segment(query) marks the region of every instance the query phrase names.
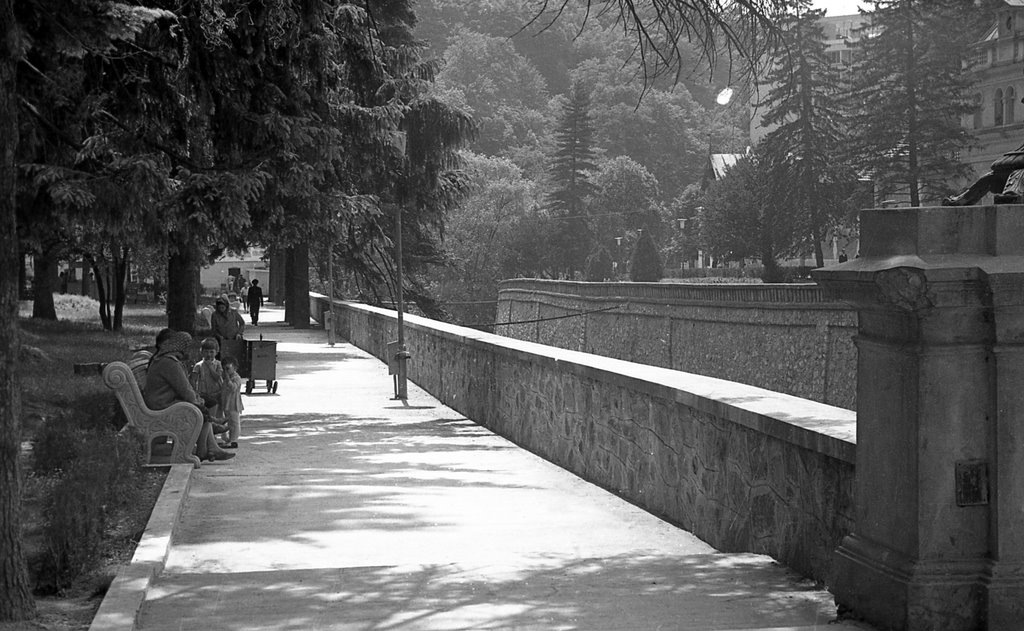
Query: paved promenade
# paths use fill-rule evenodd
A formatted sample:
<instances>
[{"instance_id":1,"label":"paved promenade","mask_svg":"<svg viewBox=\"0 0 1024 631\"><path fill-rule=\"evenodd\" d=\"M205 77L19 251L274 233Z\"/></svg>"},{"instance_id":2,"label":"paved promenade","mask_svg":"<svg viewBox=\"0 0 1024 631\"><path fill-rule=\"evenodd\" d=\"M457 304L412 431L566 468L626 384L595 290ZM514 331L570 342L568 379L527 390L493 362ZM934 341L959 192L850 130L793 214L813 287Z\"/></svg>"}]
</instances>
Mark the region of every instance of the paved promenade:
<instances>
[{"instance_id":1,"label":"paved promenade","mask_svg":"<svg viewBox=\"0 0 1024 631\"><path fill-rule=\"evenodd\" d=\"M264 325L246 332L278 341L278 394L270 395L261 387L244 399L243 432L237 458L193 470L165 565L148 587L137 624L144 630L465 630L529 629L546 630L846 630L867 628L850 624L830 625L835 610L830 595L759 555L720 554L698 539L527 452L467 420L410 383L408 404L392 400L392 379L381 362L343 341L330 349L323 330L295 331L279 323L280 311L270 307Z\"/></svg>"}]
</instances>

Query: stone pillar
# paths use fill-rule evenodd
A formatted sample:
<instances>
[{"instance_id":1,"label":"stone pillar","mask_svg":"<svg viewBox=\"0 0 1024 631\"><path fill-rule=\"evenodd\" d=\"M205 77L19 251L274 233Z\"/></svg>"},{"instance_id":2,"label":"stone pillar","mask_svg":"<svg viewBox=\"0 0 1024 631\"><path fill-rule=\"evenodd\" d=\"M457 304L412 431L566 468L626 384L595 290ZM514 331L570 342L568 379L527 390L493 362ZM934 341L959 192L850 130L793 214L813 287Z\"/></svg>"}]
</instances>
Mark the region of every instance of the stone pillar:
<instances>
[{"instance_id":1,"label":"stone pillar","mask_svg":"<svg viewBox=\"0 0 1024 631\"><path fill-rule=\"evenodd\" d=\"M858 400L855 528L837 550L832 589L838 605L884 629L964 631L1020 629L1024 615L1024 419L1024 206L870 209L861 215L861 258L814 272L816 280L838 299L854 304L858 312Z\"/></svg>"}]
</instances>

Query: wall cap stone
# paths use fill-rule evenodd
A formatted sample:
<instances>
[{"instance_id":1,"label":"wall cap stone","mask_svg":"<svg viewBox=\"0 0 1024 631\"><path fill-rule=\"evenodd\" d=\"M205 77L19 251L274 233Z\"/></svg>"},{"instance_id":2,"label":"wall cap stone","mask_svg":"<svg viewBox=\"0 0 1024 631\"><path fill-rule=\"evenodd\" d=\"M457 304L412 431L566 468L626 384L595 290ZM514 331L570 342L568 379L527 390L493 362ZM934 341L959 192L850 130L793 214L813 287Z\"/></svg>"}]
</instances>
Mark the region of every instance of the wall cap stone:
<instances>
[{"instance_id":1,"label":"wall cap stone","mask_svg":"<svg viewBox=\"0 0 1024 631\"><path fill-rule=\"evenodd\" d=\"M405 325L455 340L461 343L487 345L497 352L541 362L561 363L560 369L583 375L600 374L602 380L621 380L624 386L647 392L726 419L751 429L851 464L855 463L856 441L856 412L752 386L701 375L641 364L504 337L408 314L404 314ZM339 305L352 309L397 318L395 311L352 302L337 301Z\"/></svg>"}]
</instances>

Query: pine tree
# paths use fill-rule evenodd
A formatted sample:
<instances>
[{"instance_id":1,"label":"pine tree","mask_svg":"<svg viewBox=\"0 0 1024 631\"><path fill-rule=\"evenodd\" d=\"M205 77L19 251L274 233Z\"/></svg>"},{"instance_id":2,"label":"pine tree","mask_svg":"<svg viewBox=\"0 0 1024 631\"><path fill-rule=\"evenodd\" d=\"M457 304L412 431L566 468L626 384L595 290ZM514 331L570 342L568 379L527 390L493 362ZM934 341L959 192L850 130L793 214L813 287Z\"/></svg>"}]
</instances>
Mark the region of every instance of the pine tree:
<instances>
[{"instance_id":1,"label":"pine tree","mask_svg":"<svg viewBox=\"0 0 1024 631\"><path fill-rule=\"evenodd\" d=\"M937 201L968 174L968 168L960 162L958 153L971 145L972 137L961 125L962 116L975 110L970 73L963 71L963 62L976 33L971 27L978 11L967 0L869 0L873 6L872 24L855 45L855 63L848 103L852 106L849 118L850 155L856 167L868 171L881 195L907 195L912 206L920 206L923 201Z\"/></svg>"},{"instance_id":2,"label":"pine tree","mask_svg":"<svg viewBox=\"0 0 1024 631\"><path fill-rule=\"evenodd\" d=\"M630 279L634 282L659 282L664 274L662 261L649 231L645 231L640 236L636 243L630 262Z\"/></svg>"},{"instance_id":3,"label":"pine tree","mask_svg":"<svg viewBox=\"0 0 1024 631\"><path fill-rule=\"evenodd\" d=\"M574 80L555 135L556 147L551 164L551 175L554 187L549 196L550 208L555 216L563 218L560 229L553 242L558 251L553 261L554 267L570 274L583 268L585 256L590 252L591 237L586 218L586 199L595 189L587 174L595 169L595 153L592 145L594 132L590 112L589 92L581 82Z\"/></svg>"},{"instance_id":4,"label":"pine tree","mask_svg":"<svg viewBox=\"0 0 1024 631\"><path fill-rule=\"evenodd\" d=\"M818 267L824 264L821 244L829 228L834 226L847 213L846 192L856 179L852 170L844 167L841 160L842 118L837 97L841 89L839 72L827 59L821 18L825 12L810 9L811 0L791 0L790 11L779 21L785 46L766 76L770 89L758 106L766 109L763 119L765 126L778 126L767 135L760 148L761 161L772 170L774 180L786 184L774 190L784 197L775 203L792 209L796 220L794 227L802 237L798 245L804 251L813 250Z\"/></svg>"}]
</instances>

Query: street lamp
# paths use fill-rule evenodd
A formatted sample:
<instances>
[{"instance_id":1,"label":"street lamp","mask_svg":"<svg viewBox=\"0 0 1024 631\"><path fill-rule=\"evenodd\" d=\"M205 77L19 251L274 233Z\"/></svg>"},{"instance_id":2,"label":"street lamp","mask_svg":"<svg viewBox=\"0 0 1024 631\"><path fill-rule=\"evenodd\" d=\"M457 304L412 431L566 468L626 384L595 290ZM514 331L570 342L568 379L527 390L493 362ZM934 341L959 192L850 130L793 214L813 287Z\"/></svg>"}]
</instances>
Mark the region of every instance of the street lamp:
<instances>
[{"instance_id":1,"label":"street lamp","mask_svg":"<svg viewBox=\"0 0 1024 631\"><path fill-rule=\"evenodd\" d=\"M726 87L719 92L716 97L716 103L723 106L728 104L731 100L734 94L734 90L730 87Z\"/></svg>"},{"instance_id":2,"label":"street lamp","mask_svg":"<svg viewBox=\"0 0 1024 631\"><path fill-rule=\"evenodd\" d=\"M395 248L397 327L397 342L388 345L388 350L394 348L393 353L389 360L389 367L395 376L395 400L407 401L407 362L411 355L405 346L404 325L403 253L402 244L402 211L403 195L399 194L395 204ZM406 160L406 132L398 131L392 135L392 144L399 152L403 160Z\"/></svg>"},{"instance_id":3,"label":"street lamp","mask_svg":"<svg viewBox=\"0 0 1024 631\"><path fill-rule=\"evenodd\" d=\"M336 222L336 218L332 208L329 236L329 241L327 250L328 260L329 304L327 312L324 315L325 321L328 331L328 343L330 347L334 347L336 342L336 336L334 322L334 303L335 299L334 286L335 282L333 263L333 249L335 244Z\"/></svg>"}]
</instances>

